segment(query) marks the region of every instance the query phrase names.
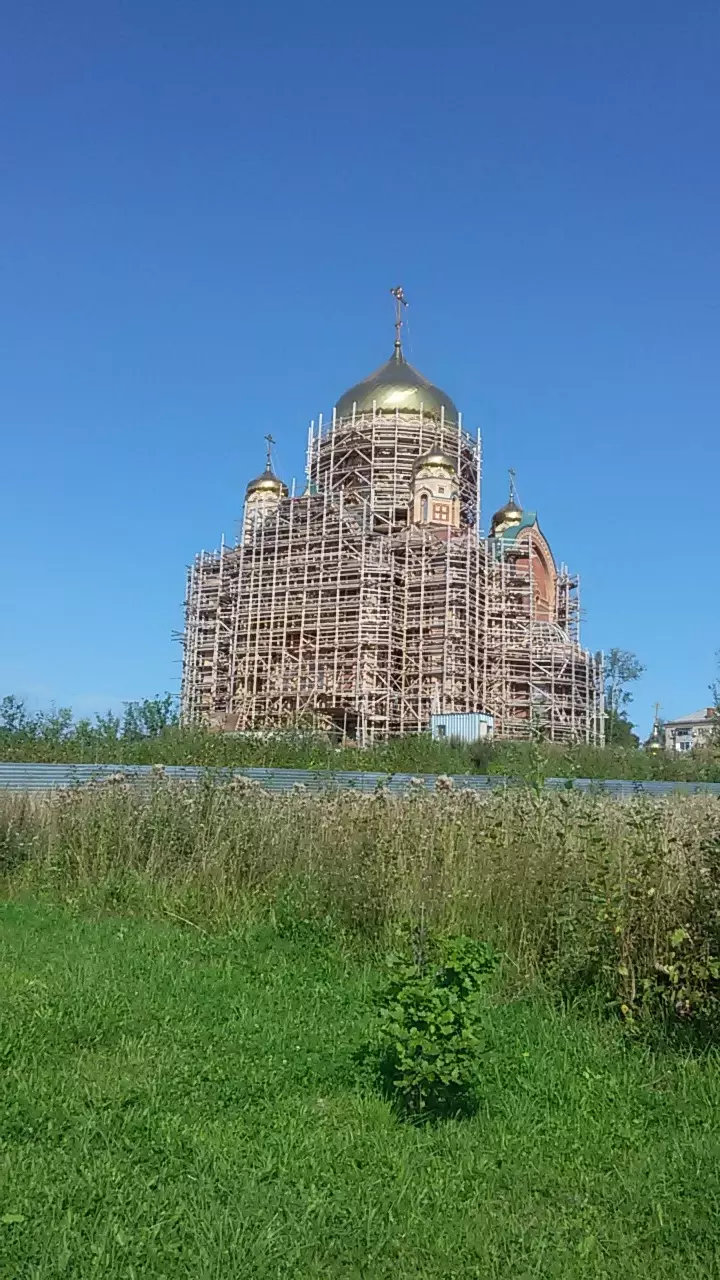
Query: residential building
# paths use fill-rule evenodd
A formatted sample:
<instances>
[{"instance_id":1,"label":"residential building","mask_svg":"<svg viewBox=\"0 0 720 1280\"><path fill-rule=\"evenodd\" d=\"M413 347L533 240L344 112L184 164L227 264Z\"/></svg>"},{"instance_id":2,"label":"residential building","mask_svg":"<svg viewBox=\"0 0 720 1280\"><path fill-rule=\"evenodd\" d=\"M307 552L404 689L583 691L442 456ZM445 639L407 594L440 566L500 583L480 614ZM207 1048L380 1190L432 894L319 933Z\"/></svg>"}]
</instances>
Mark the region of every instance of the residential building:
<instances>
[{"instance_id":1,"label":"residential building","mask_svg":"<svg viewBox=\"0 0 720 1280\"><path fill-rule=\"evenodd\" d=\"M705 707L700 710L666 723L664 727L666 749L685 752L697 747L707 746L715 733L719 731L716 709L712 707Z\"/></svg>"}]
</instances>

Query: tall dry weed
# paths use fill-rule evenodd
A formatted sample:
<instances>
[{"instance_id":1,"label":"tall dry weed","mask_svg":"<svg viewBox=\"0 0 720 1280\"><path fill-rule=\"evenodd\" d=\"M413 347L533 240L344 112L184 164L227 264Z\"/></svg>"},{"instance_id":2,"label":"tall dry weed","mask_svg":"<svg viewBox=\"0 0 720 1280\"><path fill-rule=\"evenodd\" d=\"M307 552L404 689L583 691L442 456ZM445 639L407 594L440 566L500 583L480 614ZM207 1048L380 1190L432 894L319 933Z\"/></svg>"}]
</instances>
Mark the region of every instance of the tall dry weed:
<instances>
[{"instance_id":1,"label":"tall dry weed","mask_svg":"<svg viewBox=\"0 0 720 1280\"><path fill-rule=\"evenodd\" d=\"M500 791L359 795L342 791L271 796L255 786L171 784L158 777L147 795L122 782L42 797L0 796L0 858L8 888L42 887L119 907L163 907L192 915L203 927L251 912L273 910L291 921L326 921L355 935L374 940L421 914L434 926L489 937L511 957L520 975L538 975L566 991L598 986L632 1016L648 1005L681 965L681 978L692 964L707 967L720 952L720 799L704 796L623 799L577 792Z\"/></svg>"}]
</instances>

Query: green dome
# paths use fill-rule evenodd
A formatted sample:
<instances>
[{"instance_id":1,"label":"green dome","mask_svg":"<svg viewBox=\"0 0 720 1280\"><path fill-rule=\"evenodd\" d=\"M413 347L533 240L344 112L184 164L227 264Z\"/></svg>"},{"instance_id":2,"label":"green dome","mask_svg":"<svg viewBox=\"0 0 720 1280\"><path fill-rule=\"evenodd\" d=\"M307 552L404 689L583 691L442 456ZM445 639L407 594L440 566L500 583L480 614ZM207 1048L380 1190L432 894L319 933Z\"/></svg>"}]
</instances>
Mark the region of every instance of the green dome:
<instances>
[{"instance_id":1,"label":"green dome","mask_svg":"<svg viewBox=\"0 0 720 1280\"><path fill-rule=\"evenodd\" d=\"M453 401L440 389L431 383L405 360L400 344L396 343L394 352L390 360L365 379L352 387L341 396L336 405L336 413L339 419L352 416L354 404L357 413L372 412L374 402L378 411L388 413L396 411L419 413L422 405L423 414L440 419L442 408L447 422L458 423L458 411Z\"/></svg>"}]
</instances>

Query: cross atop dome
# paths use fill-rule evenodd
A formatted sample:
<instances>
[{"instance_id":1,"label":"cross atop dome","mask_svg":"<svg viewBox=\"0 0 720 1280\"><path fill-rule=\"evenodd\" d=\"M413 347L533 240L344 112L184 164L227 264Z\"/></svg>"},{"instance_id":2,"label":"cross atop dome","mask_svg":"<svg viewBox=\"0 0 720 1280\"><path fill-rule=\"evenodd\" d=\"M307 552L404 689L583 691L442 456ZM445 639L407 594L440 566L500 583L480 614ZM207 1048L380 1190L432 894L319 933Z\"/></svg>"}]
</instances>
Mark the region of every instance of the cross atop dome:
<instances>
[{"instance_id":1,"label":"cross atop dome","mask_svg":"<svg viewBox=\"0 0 720 1280\"><path fill-rule=\"evenodd\" d=\"M407 307L408 303L405 297L403 287L399 284L390 290L391 294L395 299L395 348L396 358L402 358L402 351L401 332L403 323L402 314L402 308Z\"/></svg>"}]
</instances>

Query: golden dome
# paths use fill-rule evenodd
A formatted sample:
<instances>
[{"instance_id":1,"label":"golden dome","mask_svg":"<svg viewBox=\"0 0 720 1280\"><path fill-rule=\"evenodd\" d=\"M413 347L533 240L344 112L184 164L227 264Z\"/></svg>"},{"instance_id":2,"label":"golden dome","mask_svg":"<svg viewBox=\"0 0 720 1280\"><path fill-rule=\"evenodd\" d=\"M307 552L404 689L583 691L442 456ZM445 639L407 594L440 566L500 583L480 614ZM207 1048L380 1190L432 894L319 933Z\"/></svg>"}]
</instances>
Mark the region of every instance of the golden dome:
<instances>
[{"instance_id":1,"label":"golden dome","mask_svg":"<svg viewBox=\"0 0 720 1280\"><path fill-rule=\"evenodd\" d=\"M440 467L454 473L457 471L457 466L456 461L447 454L443 453L441 449L433 446L427 453L419 457L415 462L413 466L413 474L425 467Z\"/></svg>"},{"instance_id":2,"label":"golden dome","mask_svg":"<svg viewBox=\"0 0 720 1280\"><path fill-rule=\"evenodd\" d=\"M651 751L660 751L664 750L663 741L662 743L660 726L657 717L654 722L650 737L647 740L644 745L646 750Z\"/></svg>"},{"instance_id":3,"label":"golden dome","mask_svg":"<svg viewBox=\"0 0 720 1280\"><path fill-rule=\"evenodd\" d=\"M262 474L249 482L246 489L246 498L252 494L261 493L271 494L280 498L286 497L288 494L287 486L277 477L268 465Z\"/></svg>"},{"instance_id":4,"label":"golden dome","mask_svg":"<svg viewBox=\"0 0 720 1280\"><path fill-rule=\"evenodd\" d=\"M336 405L336 412L338 419L352 416L354 405L356 413L372 412L374 403L378 412L388 413L396 411L420 413L421 407L424 415L440 419L442 409L448 422L458 423L458 410L449 396L425 378L404 359L401 343L397 340L392 357L371 375L348 390L341 396Z\"/></svg>"},{"instance_id":5,"label":"golden dome","mask_svg":"<svg viewBox=\"0 0 720 1280\"><path fill-rule=\"evenodd\" d=\"M494 533L496 529L502 526L504 528L514 527L518 525L522 522L523 512L517 503L512 498L492 516L491 531Z\"/></svg>"}]
</instances>

